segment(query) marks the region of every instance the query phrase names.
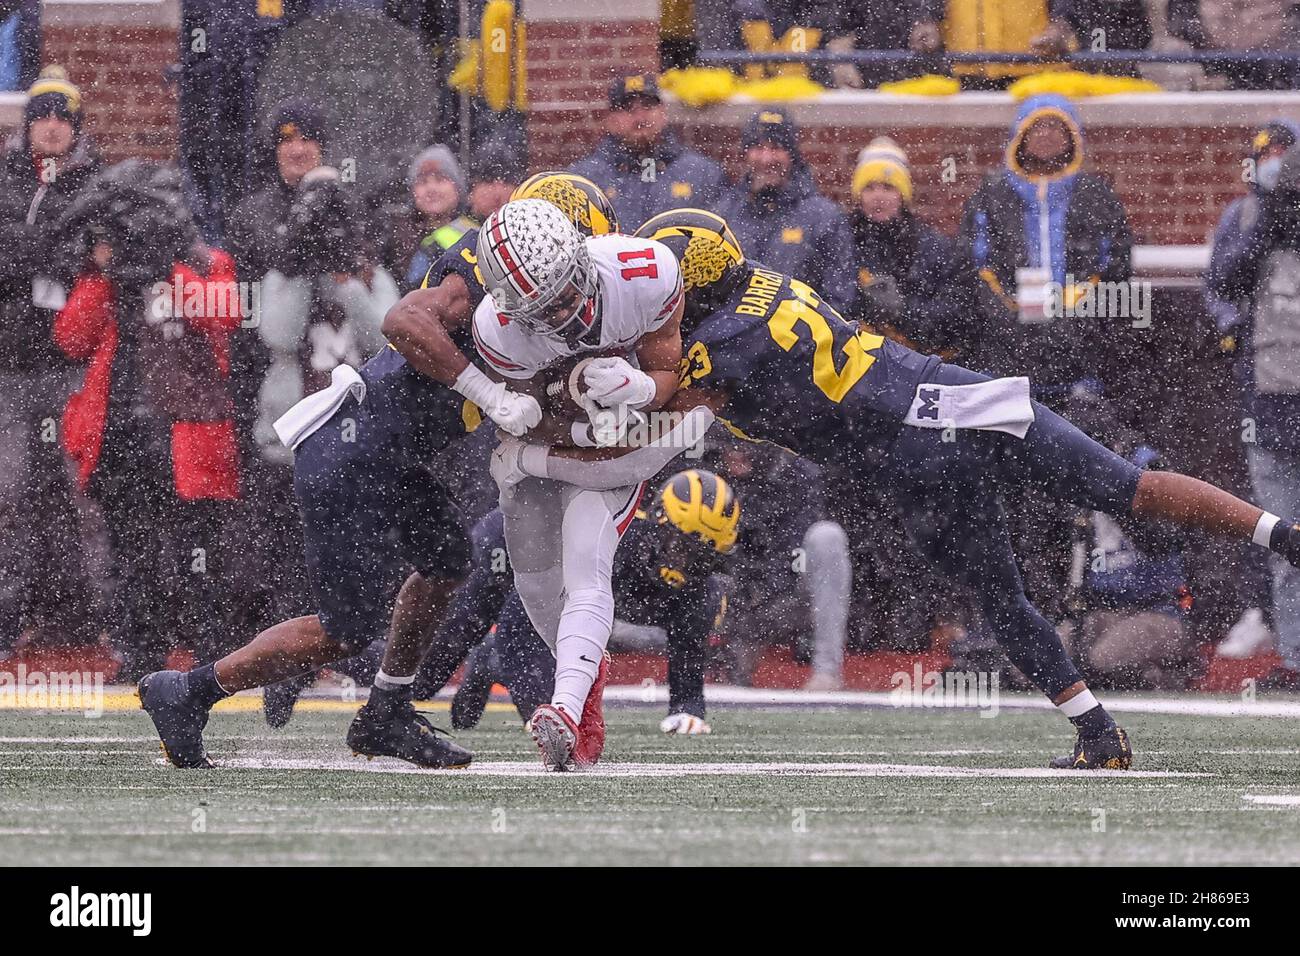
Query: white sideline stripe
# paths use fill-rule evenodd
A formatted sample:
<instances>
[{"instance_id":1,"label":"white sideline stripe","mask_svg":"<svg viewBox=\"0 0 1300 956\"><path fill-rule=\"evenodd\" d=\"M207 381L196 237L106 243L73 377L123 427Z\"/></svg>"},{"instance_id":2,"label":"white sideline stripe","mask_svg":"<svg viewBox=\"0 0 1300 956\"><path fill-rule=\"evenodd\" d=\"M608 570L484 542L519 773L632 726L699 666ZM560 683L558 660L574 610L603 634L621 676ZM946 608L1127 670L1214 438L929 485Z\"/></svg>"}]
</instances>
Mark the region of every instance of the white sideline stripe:
<instances>
[{"instance_id":1,"label":"white sideline stripe","mask_svg":"<svg viewBox=\"0 0 1300 956\"><path fill-rule=\"evenodd\" d=\"M705 691L707 703L717 706L891 708L988 710L976 704L967 705L938 699L919 705L906 694L899 701L890 691L810 691L799 689L762 689L708 683ZM1192 693L1173 696L1131 696L1103 693L1098 699L1111 712L1223 717L1279 717L1300 718L1300 699L1257 699L1249 703L1237 697L1217 697ZM618 705L666 705L668 699L666 683L648 687L638 685L608 685L605 694L605 702ZM1001 692L997 700L998 708L1018 710L1053 710L1057 708L1039 694ZM337 694L319 690L303 694L303 700L337 700ZM446 687L434 699L448 702L454 694L455 687ZM50 742L71 741L91 743L100 741L95 738L51 738ZM124 686L107 686L106 694L125 693L134 689ZM358 690L356 707L368 697L366 690ZM260 691L242 692L238 697L260 696ZM17 738L0 737L0 742L15 742Z\"/></svg>"},{"instance_id":2,"label":"white sideline stripe","mask_svg":"<svg viewBox=\"0 0 1300 956\"><path fill-rule=\"evenodd\" d=\"M1257 795L1245 794L1242 799L1261 805L1296 806L1300 806L1300 795Z\"/></svg>"},{"instance_id":3,"label":"white sideline stripe","mask_svg":"<svg viewBox=\"0 0 1300 956\"><path fill-rule=\"evenodd\" d=\"M1119 713L1142 713L1199 716L1300 717L1300 700L1259 700L1248 702L1235 698L1220 698L1191 694L1167 697L1131 697L1104 694L1099 698L1108 711ZM811 691L787 689L764 689L719 685L706 685L706 702L711 705L786 706L836 706L898 709L916 707L909 695L904 695L900 703L892 692L836 691ZM606 703L667 703L667 687L644 688L638 685L607 686L605 697ZM1045 698L1037 694L1000 693L997 703L999 708L1050 710L1057 709ZM944 702L941 696L917 709L988 709L973 703L969 705ZM652 689L654 696L648 701Z\"/></svg>"},{"instance_id":4,"label":"white sideline stripe","mask_svg":"<svg viewBox=\"0 0 1300 956\"><path fill-rule=\"evenodd\" d=\"M604 765L575 774L558 774L545 771L538 760L476 762L464 770L442 772L449 774L514 777L662 777L721 776L1002 778L1047 778L1057 780L1085 780L1103 776L1130 778L1187 778L1216 776L1204 773L1157 771L1076 771L1045 768L983 768L877 763L744 762L682 763L621 762ZM427 774L432 772L392 758L323 760L275 757L238 757L218 761L220 767L267 770L311 770L411 774Z\"/></svg>"}]
</instances>

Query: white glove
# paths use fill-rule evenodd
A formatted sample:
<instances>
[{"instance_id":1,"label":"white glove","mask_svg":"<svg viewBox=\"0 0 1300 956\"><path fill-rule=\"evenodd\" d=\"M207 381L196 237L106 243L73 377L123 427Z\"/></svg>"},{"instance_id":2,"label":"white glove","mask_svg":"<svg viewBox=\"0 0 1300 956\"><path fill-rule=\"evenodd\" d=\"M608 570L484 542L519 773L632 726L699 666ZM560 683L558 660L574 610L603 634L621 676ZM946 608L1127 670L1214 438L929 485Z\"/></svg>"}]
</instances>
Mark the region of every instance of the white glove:
<instances>
[{"instance_id":1,"label":"white glove","mask_svg":"<svg viewBox=\"0 0 1300 956\"><path fill-rule=\"evenodd\" d=\"M498 426L512 436L520 436L541 422L542 413L540 405L532 396L509 390L504 383L494 382L471 363L458 377L453 388L480 408Z\"/></svg>"},{"instance_id":2,"label":"white glove","mask_svg":"<svg viewBox=\"0 0 1300 956\"><path fill-rule=\"evenodd\" d=\"M661 731L668 734L689 735L703 735L711 733L711 726L702 719L688 713L678 713L670 715L661 722L660 727Z\"/></svg>"},{"instance_id":3,"label":"white glove","mask_svg":"<svg viewBox=\"0 0 1300 956\"><path fill-rule=\"evenodd\" d=\"M520 456L526 445L515 437L503 437L491 456L490 465L490 473L501 491L507 492L515 485L529 477L520 467Z\"/></svg>"},{"instance_id":4,"label":"white glove","mask_svg":"<svg viewBox=\"0 0 1300 956\"><path fill-rule=\"evenodd\" d=\"M600 406L588 395L584 395L582 404L586 411L591 425L591 434L595 447L605 448L625 444L629 429L635 425L644 424L645 417L625 403L610 407Z\"/></svg>"},{"instance_id":5,"label":"white glove","mask_svg":"<svg viewBox=\"0 0 1300 956\"><path fill-rule=\"evenodd\" d=\"M656 385L650 375L637 369L624 359L616 356L592 359L585 367L582 377L588 388L587 396L600 405L610 407L624 404L637 407L647 404L655 397Z\"/></svg>"}]
</instances>

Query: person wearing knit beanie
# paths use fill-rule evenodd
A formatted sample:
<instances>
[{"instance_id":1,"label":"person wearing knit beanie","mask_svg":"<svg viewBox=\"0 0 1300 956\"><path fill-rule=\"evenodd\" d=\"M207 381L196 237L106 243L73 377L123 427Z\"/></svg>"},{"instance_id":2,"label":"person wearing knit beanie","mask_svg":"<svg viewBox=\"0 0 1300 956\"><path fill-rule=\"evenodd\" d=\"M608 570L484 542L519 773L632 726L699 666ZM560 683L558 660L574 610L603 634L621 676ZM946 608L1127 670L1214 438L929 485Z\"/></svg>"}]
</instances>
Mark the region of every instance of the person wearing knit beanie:
<instances>
[{"instance_id":1,"label":"person wearing knit beanie","mask_svg":"<svg viewBox=\"0 0 1300 956\"><path fill-rule=\"evenodd\" d=\"M435 144L426 148L416 155L408 167L407 182L419 208L432 218L446 218L464 203L467 191L465 176L453 154L445 145Z\"/></svg>"},{"instance_id":2,"label":"person wearing knit beanie","mask_svg":"<svg viewBox=\"0 0 1300 956\"><path fill-rule=\"evenodd\" d=\"M907 155L895 141L885 135L875 138L860 152L852 181L853 195L858 198L869 185L882 184L892 188L901 198L903 204L911 204L913 185Z\"/></svg>"},{"instance_id":3,"label":"person wearing knit beanie","mask_svg":"<svg viewBox=\"0 0 1300 956\"><path fill-rule=\"evenodd\" d=\"M63 67L48 65L29 89L24 114L26 139L35 157L55 157L67 155L72 149L80 131L82 115L82 92L69 81Z\"/></svg>"}]
</instances>

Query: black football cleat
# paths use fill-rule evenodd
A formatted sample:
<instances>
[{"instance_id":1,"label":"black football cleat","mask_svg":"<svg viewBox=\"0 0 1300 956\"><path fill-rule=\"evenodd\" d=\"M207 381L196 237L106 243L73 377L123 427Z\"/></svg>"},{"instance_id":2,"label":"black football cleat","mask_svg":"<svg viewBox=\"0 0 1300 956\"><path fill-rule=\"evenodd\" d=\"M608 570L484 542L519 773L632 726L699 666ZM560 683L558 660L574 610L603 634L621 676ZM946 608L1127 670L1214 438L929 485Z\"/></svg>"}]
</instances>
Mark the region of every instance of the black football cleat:
<instances>
[{"instance_id":1,"label":"black football cleat","mask_svg":"<svg viewBox=\"0 0 1300 956\"><path fill-rule=\"evenodd\" d=\"M1294 522L1284 528L1284 536L1279 547L1274 543L1273 549L1282 555L1286 561L1294 567L1300 567L1300 524ZM1274 535L1276 539L1276 530Z\"/></svg>"},{"instance_id":2,"label":"black football cleat","mask_svg":"<svg viewBox=\"0 0 1300 956\"><path fill-rule=\"evenodd\" d=\"M313 672L276 683L263 688L263 712L267 724L274 729L284 728L291 719L295 705L301 695L314 681L316 674Z\"/></svg>"},{"instance_id":3,"label":"black football cleat","mask_svg":"<svg viewBox=\"0 0 1300 956\"><path fill-rule=\"evenodd\" d=\"M187 674L177 671L165 670L148 674L140 680L137 689L142 708L150 717L160 738L164 756L174 766L185 769L209 769L215 766L206 753L202 734L208 719L209 710L194 700L190 694Z\"/></svg>"},{"instance_id":4,"label":"black football cleat","mask_svg":"<svg viewBox=\"0 0 1300 956\"><path fill-rule=\"evenodd\" d=\"M371 757L380 756L396 757L422 767L433 769L459 769L468 767L474 757L470 751L439 735L439 731L409 703L405 703L383 713L368 704L362 707L350 726L346 738L348 745L355 754Z\"/></svg>"},{"instance_id":5,"label":"black football cleat","mask_svg":"<svg viewBox=\"0 0 1300 956\"><path fill-rule=\"evenodd\" d=\"M1097 737L1085 739L1079 734L1072 754L1054 758L1049 765L1053 768L1087 770L1097 769L1120 770L1130 769L1133 755L1127 734L1121 727L1117 726Z\"/></svg>"},{"instance_id":6,"label":"black football cleat","mask_svg":"<svg viewBox=\"0 0 1300 956\"><path fill-rule=\"evenodd\" d=\"M466 662L463 679L454 696L450 708L450 716L453 729L464 730L475 727L485 711L495 681L492 666L495 655L489 642L485 641L474 648Z\"/></svg>"}]
</instances>

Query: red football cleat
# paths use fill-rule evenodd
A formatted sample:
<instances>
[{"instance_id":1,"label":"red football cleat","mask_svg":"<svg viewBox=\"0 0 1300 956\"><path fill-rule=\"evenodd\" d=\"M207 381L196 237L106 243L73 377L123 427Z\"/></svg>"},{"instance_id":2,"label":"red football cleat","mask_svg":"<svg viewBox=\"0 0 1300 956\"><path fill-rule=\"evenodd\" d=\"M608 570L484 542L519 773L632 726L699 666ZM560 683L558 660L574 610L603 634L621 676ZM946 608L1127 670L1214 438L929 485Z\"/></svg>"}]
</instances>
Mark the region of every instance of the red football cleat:
<instances>
[{"instance_id":1,"label":"red football cleat","mask_svg":"<svg viewBox=\"0 0 1300 956\"><path fill-rule=\"evenodd\" d=\"M530 734L541 752L544 768L549 771L565 772L577 769L574 755L579 739L579 727L562 708L547 703L539 706L534 712L529 722Z\"/></svg>"},{"instance_id":2,"label":"red football cleat","mask_svg":"<svg viewBox=\"0 0 1300 956\"><path fill-rule=\"evenodd\" d=\"M573 752L573 760L578 767L588 767L597 763L604 749L606 734L606 729L603 714L603 694L607 683L610 664L610 654L603 652L597 676L586 699L578 728L578 741Z\"/></svg>"}]
</instances>

